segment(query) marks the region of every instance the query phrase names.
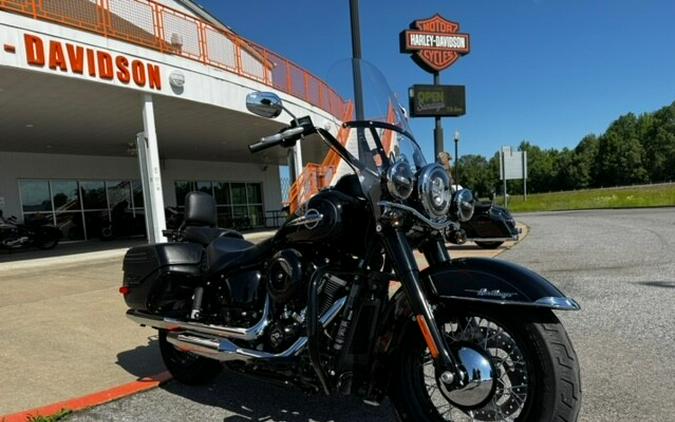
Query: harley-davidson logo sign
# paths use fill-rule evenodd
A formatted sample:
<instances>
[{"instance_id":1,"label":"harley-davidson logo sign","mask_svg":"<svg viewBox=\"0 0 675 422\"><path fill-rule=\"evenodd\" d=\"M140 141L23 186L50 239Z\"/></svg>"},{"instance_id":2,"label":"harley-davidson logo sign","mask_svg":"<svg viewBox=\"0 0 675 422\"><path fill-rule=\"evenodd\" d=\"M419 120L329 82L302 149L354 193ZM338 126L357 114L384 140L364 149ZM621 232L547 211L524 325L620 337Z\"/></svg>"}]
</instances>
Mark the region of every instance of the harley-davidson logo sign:
<instances>
[{"instance_id":1,"label":"harley-davidson logo sign","mask_svg":"<svg viewBox=\"0 0 675 422\"><path fill-rule=\"evenodd\" d=\"M414 53L413 59L420 65L431 72L439 72L449 67L462 55L468 54L470 50L470 38L468 34L459 33L459 24L445 19L437 14L428 19L414 21L410 30L401 32L401 51Z\"/></svg>"}]
</instances>

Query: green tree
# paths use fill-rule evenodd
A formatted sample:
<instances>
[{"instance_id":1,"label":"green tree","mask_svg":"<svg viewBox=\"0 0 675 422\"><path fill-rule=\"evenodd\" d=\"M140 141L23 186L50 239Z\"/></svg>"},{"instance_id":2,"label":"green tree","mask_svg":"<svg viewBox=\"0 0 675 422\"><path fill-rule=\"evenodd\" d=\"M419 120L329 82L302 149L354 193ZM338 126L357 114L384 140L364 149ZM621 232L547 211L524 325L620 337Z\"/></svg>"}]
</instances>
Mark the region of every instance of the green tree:
<instances>
[{"instance_id":1,"label":"green tree","mask_svg":"<svg viewBox=\"0 0 675 422\"><path fill-rule=\"evenodd\" d=\"M490 172L489 163L487 159L480 155L471 155L462 156L459 161L459 184L467 188L472 189L477 196L483 198L489 198L493 192L496 176Z\"/></svg>"},{"instance_id":2,"label":"green tree","mask_svg":"<svg viewBox=\"0 0 675 422\"><path fill-rule=\"evenodd\" d=\"M596 183L602 186L615 186L649 182L649 175L644 165L645 157L645 150L639 139L640 135L638 118L631 112L620 117L612 123L606 132L600 137L596 162L598 172Z\"/></svg>"},{"instance_id":3,"label":"green tree","mask_svg":"<svg viewBox=\"0 0 675 422\"><path fill-rule=\"evenodd\" d=\"M557 180L559 152L553 149L543 150L539 147L527 141L523 141L518 148L521 151L527 151L528 167L528 191L533 193L546 192L553 190L559 190L557 184ZM514 185L515 189L518 186Z\"/></svg>"}]
</instances>

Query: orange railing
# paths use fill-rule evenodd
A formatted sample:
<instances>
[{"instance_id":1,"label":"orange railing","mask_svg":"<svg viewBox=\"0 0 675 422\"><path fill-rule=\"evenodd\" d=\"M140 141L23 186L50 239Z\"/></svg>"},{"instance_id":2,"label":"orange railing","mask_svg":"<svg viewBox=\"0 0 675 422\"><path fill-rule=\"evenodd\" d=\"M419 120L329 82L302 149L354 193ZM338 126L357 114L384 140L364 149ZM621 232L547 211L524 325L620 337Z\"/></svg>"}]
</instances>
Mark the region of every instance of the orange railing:
<instances>
[{"instance_id":1,"label":"orange railing","mask_svg":"<svg viewBox=\"0 0 675 422\"><path fill-rule=\"evenodd\" d=\"M330 186L341 159L340 157L334 150L330 149L327 154L322 164L309 163L304 167L303 171L291 187L288 198L289 202L290 212L295 213L300 206L306 202L319 191L324 188ZM342 126L338 132L336 139L345 147L349 137L350 129L346 127ZM341 117L342 121L347 121L353 119L353 102L347 102L344 113Z\"/></svg>"},{"instance_id":2,"label":"orange railing","mask_svg":"<svg viewBox=\"0 0 675 422\"><path fill-rule=\"evenodd\" d=\"M0 10L22 14L41 20L50 21L157 50L161 52L191 59L252 79L299 98L338 117L344 114L346 105L340 96L323 81L290 61L267 49L230 32L221 30L208 23L180 11L150 0L0 0Z\"/></svg>"},{"instance_id":3,"label":"orange railing","mask_svg":"<svg viewBox=\"0 0 675 422\"><path fill-rule=\"evenodd\" d=\"M304 168L302 173L291 187L289 194L289 205L291 213L295 213L298 208L322 189L328 187L331 183L341 160L340 157L334 150L330 149L321 165L309 162ZM384 132L382 142L385 153L389 154L394 144L394 132L389 130ZM350 135L350 129L346 127L342 126L338 133L337 138L345 147ZM394 105L390 103L388 107L387 115L385 119L388 123L395 124L397 117L395 112ZM352 102L348 102L345 108L345 113L342 117L342 121L347 121L353 119L353 114L354 110Z\"/></svg>"}]
</instances>

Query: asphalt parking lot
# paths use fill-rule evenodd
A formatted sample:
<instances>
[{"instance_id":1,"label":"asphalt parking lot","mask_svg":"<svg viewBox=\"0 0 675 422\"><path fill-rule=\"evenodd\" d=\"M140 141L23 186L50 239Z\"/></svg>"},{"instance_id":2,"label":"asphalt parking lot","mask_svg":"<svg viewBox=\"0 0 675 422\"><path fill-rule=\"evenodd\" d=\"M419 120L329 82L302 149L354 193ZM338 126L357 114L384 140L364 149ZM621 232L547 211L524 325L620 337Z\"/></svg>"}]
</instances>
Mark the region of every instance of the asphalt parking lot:
<instances>
[{"instance_id":1,"label":"asphalt parking lot","mask_svg":"<svg viewBox=\"0 0 675 422\"><path fill-rule=\"evenodd\" d=\"M583 312L561 314L581 361L584 397L581 420L590 422L645 421L675 421L675 317L675 209L662 209L570 212L522 215L517 217L532 228L526 240L499 257L518 262L540 272L581 303ZM353 400L345 401L333 398L311 397L254 380L226 373L211 386L204 388L187 387L171 382L158 389L73 415L72 421L327 421L372 421L393 419L388 403L379 408L368 407Z\"/></svg>"}]
</instances>

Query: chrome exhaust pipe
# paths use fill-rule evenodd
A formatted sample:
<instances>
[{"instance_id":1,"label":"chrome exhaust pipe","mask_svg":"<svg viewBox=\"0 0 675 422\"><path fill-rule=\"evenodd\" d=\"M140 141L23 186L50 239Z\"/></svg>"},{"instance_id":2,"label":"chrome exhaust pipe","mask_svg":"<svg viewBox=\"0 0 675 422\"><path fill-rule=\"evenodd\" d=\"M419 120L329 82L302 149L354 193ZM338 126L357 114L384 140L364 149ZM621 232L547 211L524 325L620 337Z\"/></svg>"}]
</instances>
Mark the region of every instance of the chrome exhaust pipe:
<instances>
[{"instance_id":1,"label":"chrome exhaust pipe","mask_svg":"<svg viewBox=\"0 0 675 422\"><path fill-rule=\"evenodd\" d=\"M247 341L252 341L260 337L270 322L270 311L271 303L269 297L266 300L261 319L254 325L248 328L222 326L179 320L171 318L167 318L138 311L132 310L127 311L127 317L133 321L141 325L170 331L181 330L212 336L237 339Z\"/></svg>"},{"instance_id":2,"label":"chrome exhaust pipe","mask_svg":"<svg viewBox=\"0 0 675 422\"><path fill-rule=\"evenodd\" d=\"M273 360L289 358L299 355L305 348L308 341L308 337L302 337L297 340L286 350L276 354L250 349L243 348L238 346L228 339L219 337L211 338L202 336L201 333L189 332L169 332L166 340L180 350L223 362L234 361ZM333 321L345 305L347 298L345 297L336 301L319 320L320 324L325 327Z\"/></svg>"}]
</instances>

